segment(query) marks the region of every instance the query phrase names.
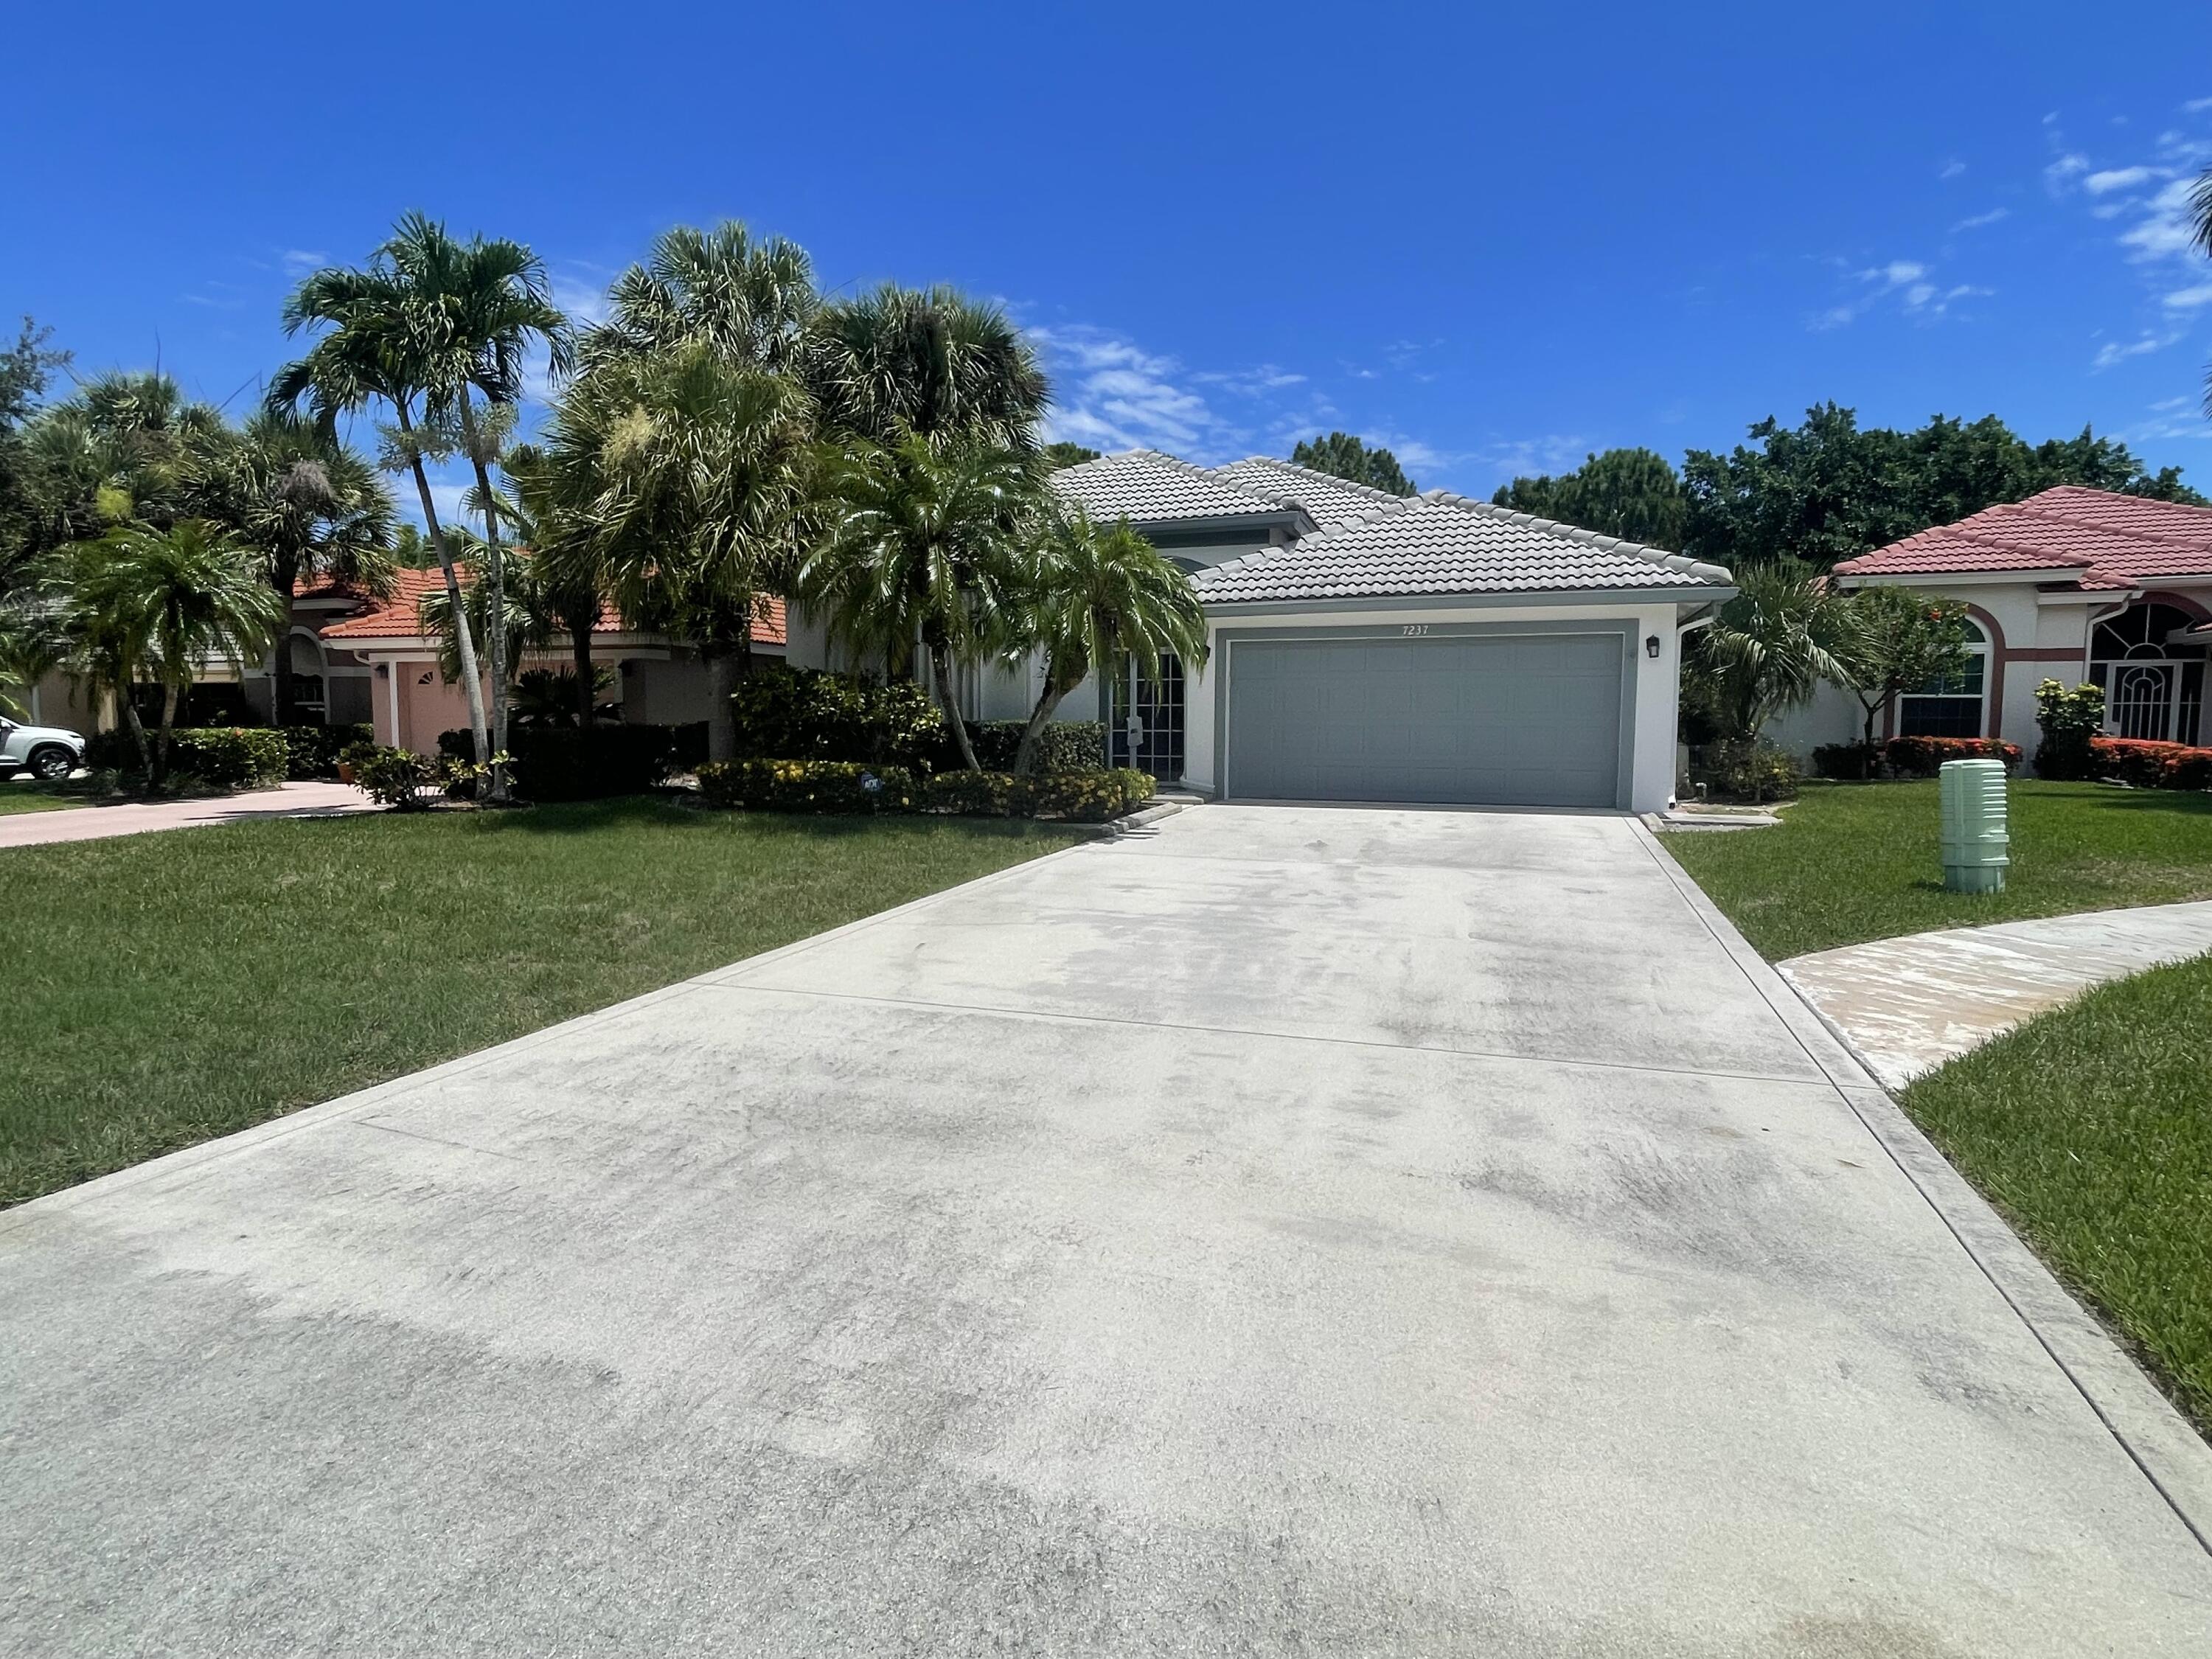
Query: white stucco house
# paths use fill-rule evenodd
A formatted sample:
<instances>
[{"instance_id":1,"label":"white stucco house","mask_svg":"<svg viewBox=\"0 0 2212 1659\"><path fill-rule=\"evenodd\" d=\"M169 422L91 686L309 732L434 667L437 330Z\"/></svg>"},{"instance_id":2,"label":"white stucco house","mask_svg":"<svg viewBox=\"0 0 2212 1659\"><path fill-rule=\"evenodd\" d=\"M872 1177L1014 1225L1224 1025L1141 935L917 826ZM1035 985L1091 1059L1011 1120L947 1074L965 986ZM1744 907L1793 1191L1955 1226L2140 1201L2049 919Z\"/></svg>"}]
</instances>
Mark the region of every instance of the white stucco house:
<instances>
[{"instance_id":1,"label":"white stucco house","mask_svg":"<svg viewBox=\"0 0 2212 1659\"><path fill-rule=\"evenodd\" d=\"M2212 736L2203 718L2208 646L2212 646L2212 509L2068 486L1980 512L1835 566L1835 580L1847 589L1883 583L1965 603L1970 616L1969 666L1955 681L1901 697L1887 711L1877 734L1983 737L2012 741L2031 755L2038 739L2034 688L2045 678L2105 688L2106 731L2112 735L2201 744ZM1769 735L1802 754L1816 744L1853 741L1860 735L1863 712L1846 695L1826 689L1813 704L1778 723Z\"/></svg>"},{"instance_id":2,"label":"white stucco house","mask_svg":"<svg viewBox=\"0 0 2212 1659\"><path fill-rule=\"evenodd\" d=\"M1062 707L1070 715L1107 720L1116 760L1214 798L1451 803L1659 810L1672 799L1681 637L1734 593L1726 570L1439 490L1403 499L1278 460L1255 458L1209 469L1140 449L1060 471L1052 487L1100 519L1124 518L1190 574L1207 616L1211 654L1204 666L1169 662L1156 683L1127 673L1079 692ZM1040 669L1022 674L987 672L962 690L980 718L1017 718L1029 711ZM803 621L793 621L792 659L802 662Z\"/></svg>"}]
</instances>

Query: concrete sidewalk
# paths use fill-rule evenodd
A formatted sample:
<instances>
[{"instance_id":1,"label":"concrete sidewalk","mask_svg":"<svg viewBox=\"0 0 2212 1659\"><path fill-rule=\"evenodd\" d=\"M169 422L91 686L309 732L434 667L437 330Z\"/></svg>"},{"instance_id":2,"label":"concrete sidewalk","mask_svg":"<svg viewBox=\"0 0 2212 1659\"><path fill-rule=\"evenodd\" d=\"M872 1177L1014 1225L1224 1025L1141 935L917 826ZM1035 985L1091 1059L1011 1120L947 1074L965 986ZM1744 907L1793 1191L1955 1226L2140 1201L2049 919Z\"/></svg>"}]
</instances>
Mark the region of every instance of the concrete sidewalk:
<instances>
[{"instance_id":1,"label":"concrete sidewalk","mask_svg":"<svg viewBox=\"0 0 2212 1659\"><path fill-rule=\"evenodd\" d=\"M2212 902L2111 910L1966 929L1940 930L1801 956L1778 963L1781 973L1843 1031L1886 1087L1893 1089L2097 984L2212 951Z\"/></svg>"},{"instance_id":2,"label":"concrete sidewalk","mask_svg":"<svg viewBox=\"0 0 2212 1659\"><path fill-rule=\"evenodd\" d=\"M272 1655L1494 1655L1518 1659L2200 1659L2212 1650L2212 1562L2183 1511L2212 1519L2212 1455L1632 818L1212 805L1030 864L504 1046L0 1214L0 1651Z\"/></svg>"},{"instance_id":3,"label":"concrete sidewalk","mask_svg":"<svg viewBox=\"0 0 2212 1659\"><path fill-rule=\"evenodd\" d=\"M204 827L272 818L335 816L380 810L353 786L330 782L289 782L276 788L216 798L147 803L143 802L0 815L0 848L47 845L191 827Z\"/></svg>"}]
</instances>

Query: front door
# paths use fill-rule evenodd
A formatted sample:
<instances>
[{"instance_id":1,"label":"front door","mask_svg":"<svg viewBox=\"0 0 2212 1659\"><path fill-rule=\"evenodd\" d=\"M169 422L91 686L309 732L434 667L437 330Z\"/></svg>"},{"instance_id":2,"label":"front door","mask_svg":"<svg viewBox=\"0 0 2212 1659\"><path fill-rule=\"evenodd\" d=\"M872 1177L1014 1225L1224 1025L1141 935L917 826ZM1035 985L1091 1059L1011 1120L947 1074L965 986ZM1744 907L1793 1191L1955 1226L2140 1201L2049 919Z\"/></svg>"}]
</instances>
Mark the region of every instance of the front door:
<instances>
[{"instance_id":1,"label":"front door","mask_svg":"<svg viewBox=\"0 0 2212 1659\"><path fill-rule=\"evenodd\" d=\"M1113 765L1134 768L1165 782L1180 780L1184 771L1184 676L1179 659L1172 653L1162 653L1157 678L1143 676L1133 659L1125 659L1113 679L1109 724Z\"/></svg>"}]
</instances>

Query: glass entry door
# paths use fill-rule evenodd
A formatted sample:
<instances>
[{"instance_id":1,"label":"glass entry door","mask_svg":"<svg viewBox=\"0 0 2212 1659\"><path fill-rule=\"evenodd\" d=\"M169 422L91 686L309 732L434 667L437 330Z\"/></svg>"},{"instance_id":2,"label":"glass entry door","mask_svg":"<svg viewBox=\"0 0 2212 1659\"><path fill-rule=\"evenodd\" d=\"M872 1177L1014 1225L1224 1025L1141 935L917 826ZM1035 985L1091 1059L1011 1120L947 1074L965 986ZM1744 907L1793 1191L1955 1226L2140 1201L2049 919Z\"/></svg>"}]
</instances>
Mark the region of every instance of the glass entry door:
<instances>
[{"instance_id":1,"label":"glass entry door","mask_svg":"<svg viewBox=\"0 0 2212 1659\"><path fill-rule=\"evenodd\" d=\"M1179 781L1184 771L1184 675L1179 660L1174 654L1163 653L1157 679L1142 676L1133 659L1124 658L1112 681L1109 727L1113 766L1139 769L1164 781Z\"/></svg>"}]
</instances>

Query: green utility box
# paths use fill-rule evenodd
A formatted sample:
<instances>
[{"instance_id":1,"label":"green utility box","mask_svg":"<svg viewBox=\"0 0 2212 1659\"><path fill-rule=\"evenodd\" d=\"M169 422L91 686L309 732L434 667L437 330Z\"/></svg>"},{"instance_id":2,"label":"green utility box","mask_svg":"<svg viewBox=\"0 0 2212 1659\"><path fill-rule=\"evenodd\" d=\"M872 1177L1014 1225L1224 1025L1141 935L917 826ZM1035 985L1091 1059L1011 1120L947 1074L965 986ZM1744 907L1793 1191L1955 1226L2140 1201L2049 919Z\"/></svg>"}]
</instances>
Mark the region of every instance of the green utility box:
<instances>
[{"instance_id":1,"label":"green utility box","mask_svg":"<svg viewBox=\"0 0 2212 1659\"><path fill-rule=\"evenodd\" d=\"M2000 760L1976 759L1946 763L1940 768L1941 843L1945 888L1950 891L1976 893L2002 890L2009 862L2008 809L2005 767Z\"/></svg>"}]
</instances>

